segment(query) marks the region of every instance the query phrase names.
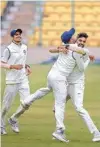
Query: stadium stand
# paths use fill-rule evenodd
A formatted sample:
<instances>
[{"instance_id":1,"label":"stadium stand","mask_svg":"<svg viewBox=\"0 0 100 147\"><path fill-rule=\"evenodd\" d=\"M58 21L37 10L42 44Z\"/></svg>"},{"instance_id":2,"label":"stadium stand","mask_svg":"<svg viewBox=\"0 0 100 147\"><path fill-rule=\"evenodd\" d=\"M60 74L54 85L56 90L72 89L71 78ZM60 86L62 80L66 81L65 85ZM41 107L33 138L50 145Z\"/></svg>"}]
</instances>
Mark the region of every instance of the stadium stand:
<instances>
[{"instance_id":1,"label":"stadium stand","mask_svg":"<svg viewBox=\"0 0 100 147\"><path fill-rule=\"evenodd\" d=\"M40 37L40 28L42 32L41 39L42 37L42 43L44 46L53 45L57 45L61 43L60 40L60 36L62 32L71 28L71 3L69 2L45 2L44 6L44 10L42 20L42 26L37 28L32 36L30 36L30 45L34 45L38 44ZM96 46L96 47L100 46L99 36L100 28L100 2L95 1L91 2L86 1L82 2L76 1L75 4L75 15L74 13L75 19L75 23L76 33L83 32L87 32L89 36L88 45L89 46Z\"/></svg>"},{"instance_id":2,"label":"stadium stand","mask_svg":"<svg viewBox=\"0 0 100 147\"><path fill-rule=\"evenodd\" d=\"M10 41L9 33L11 29L16 28L22 28L24 32L24 36L25 40L24 40L31 47L42 44L44 46L52 46L58 45L61 43L60 38L62 32L71 28L72 26L71 14L71 10L72 6L71 7L71 2L60 1L52 2L48 1L42 2L34 2L30 1L25 2L19 1L11 1L14 3L3 1L1 3L1 15L3 19L1 23L1 27L2 29L1 33L2 39L2 44L8 44ZM75 22L76 34L80 32L87 32L89 36L88 42L88 46L95 47L99 47L100 45L99 37L100 27L100 2L95 1L89 2L90 1L86 1L78 2L80 1L75 1L74 8L74 13L75 11L74 18ZM5 9L6 11L7 9L7 13L3 13Z\"/></svg>"},{"instance_id":3,"label":"stadium stand","mask_svg":"<svg viewBox=\"0 0 100 147\"><path fill-rule=\"evenodd\" d=\"M8 1L0 1L0 5L1 7L0 12L0 16L2 16L5 8L6 8L7 2Z\"/></svg>"},{"instance_id":4,"label":"stadium stand","mask_svg":"<svg viewBox=\"0 0 100 147\"><path fill-rule=\"evenodd\" d=\"M26 43L27 43L28 35L28 31L30 30L32 22L34 21L35 11L35 2L30 2L26 1L28 2L15 1L15 3L13 0L13 3L9 2L8 1L9 6L9 8L7 4L7 12L4 16L4 19L3 19L1 24L2 28L1 34L2 38L1 37L2 41L2 45L5 44L9 44L11 40L11 38L9 36L10 32L12 29L21 28L23 31L24 40L22 40Z\"/></svg>"}]
</instances>

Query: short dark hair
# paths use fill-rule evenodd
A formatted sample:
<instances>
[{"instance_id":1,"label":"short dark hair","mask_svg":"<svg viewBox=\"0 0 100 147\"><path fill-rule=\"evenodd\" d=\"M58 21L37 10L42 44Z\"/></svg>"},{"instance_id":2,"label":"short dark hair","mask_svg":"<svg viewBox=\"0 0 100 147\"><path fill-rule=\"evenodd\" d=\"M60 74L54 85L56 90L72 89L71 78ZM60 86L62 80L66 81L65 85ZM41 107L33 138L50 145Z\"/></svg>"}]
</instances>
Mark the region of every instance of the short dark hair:
<instances>
[{"instance_id":1,"label":"short dark hair","mask_svg":"<svg viewBox=\"0 0 100 147\"><path fill-rule=\"evenodd\" d=\"M77 35L77 39L80 38L84 37L85 38L87 39L88 37L87 33L80 33Z\"/></svg>"}]
</instances>

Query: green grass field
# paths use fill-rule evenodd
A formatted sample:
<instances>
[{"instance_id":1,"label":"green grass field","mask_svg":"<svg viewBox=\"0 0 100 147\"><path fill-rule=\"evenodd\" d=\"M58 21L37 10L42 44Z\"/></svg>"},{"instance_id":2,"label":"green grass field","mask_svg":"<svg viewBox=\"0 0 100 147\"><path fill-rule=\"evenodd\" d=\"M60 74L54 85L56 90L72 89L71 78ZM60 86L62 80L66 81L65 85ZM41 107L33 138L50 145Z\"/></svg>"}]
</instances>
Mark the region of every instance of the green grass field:
<instances>
[{"instance_id":1,"label":"green grass field","mask_svg":"<svg viewBox=\"0 0 100 147\"><path fill-rule=\"evenodd\" d=\"M100 142L98 143L94 143L90 140L92 140L92 136L88 131L86 127L81 119L75 111L70 100L66 106L65 121L67 138L71 141L68 144L59 142L54 140L52 140L52 136L51 135L55 128L55 122L52 110L53 102L53 97L52 93L50 93L42 99L37 101L32 105L30 109L21 116L19 120L20 124L20 133L18 134L13 133L10 127L7 122L7 135L2 137L1 139L2 147L67 147L65 146L72 147L89 147L87 146L94 147L100 147ZM100 128L100 66L89 66L89 67L86 72L86 86L84 100L85 98L84 105L87 110L88 110L96 125ZM32 71L33 71L29 79L30 83L31 93L35 92L37 89L46 85L46 77L48 72L50 68L50 66L42 66L38 65L36 66L32 66ZM16 99L12 106L12 107L9 112L8 117L16 110L19 104L19 96L16 96ZM3 96L4 81L4 73L2 70L2 78L1 82L2 88L2 94Z\"/></svg>"}]
</instances>

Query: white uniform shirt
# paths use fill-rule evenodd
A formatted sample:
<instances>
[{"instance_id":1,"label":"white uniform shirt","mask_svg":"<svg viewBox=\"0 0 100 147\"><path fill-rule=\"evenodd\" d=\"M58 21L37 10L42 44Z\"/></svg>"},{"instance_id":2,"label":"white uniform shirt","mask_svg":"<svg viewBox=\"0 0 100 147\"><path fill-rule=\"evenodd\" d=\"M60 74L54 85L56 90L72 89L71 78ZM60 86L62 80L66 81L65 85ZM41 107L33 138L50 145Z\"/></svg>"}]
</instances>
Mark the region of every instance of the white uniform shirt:
<instances>
[{"instance_id":1,"label":"white uniform shirt","mask_svg":"<svg viewBox=\"0 0 100 147\"><path fill-rule=\"evenodd\" d=\"M71 51L70 50L67 54L61 53L60 52L57 60L54 64L53 67L54 68L60 72L62 74L60 75L68 76L72 71L75 66L75 59L73 57L73 52Z\"/></svg>"},{"instance_id":2,"label":"white uniform shirt","mask_svg":"<svg viewBox=\"0 0 100 147\"><path fill-rule=\"evenodd\" d=\"M71 74L70 74L68 78L68 82L69 84L80 83L84 82L84 80L85 76L84 71L85 70L88 65L90 61L89 57L88 53L89 55L89 53L88 49L83 49L86 51L86 55L82 56L84 55L80 55L80 58L81 59L77 59L79 60L82 61L78 63L82 65L78 66L78 65L77 63L73 70ZM79 58L75 52L74 51L73 56L74 58ZM80 68L79 67L81 67L81 70ZM84 69L83 71L82 68L83 69Z\"/></svg>"},{"instance_id":3,"label":"white uniform shirt","mask_svg":"<svg viewBox=\"0 0 100 147\"><path fill-rule=\"evenodd\" d=\"M17 64L22 64L23 66L24 67L20 70L10 69L11 70L6 70L6 84L12 84L21 83L24 79L27 83L28 81L28 77L26 75L25 66L27 54L27 46L24 44L18 45L12 42L4 51L3 56L1 60L1 61L6 62L10 65Z\"/></svg>"},{"instance_id":4,"label":"white uniform shirt","mask_svg":"<svg viewBox=\"0 0 100 147\"><path fill-rule=\"evenodd\" d=\"M88 55L89 54L89 50L86 48L79 47L77 44L69 44L69 47L67 48L77 50L81 50L86 51L84 52Z\"/></svg>"},{"instance_id":5,"label":"white uniform shirt","mask_svg":"<svg viewBox=\"0 0 100 147\"><path fill-rule=\"evenodd\" d=\"M57 60L54 64L51 70L54 68L57 70L63 75L67 77L72 73L73 69L75 69L77 65L79 71L83 73L83 72L85 68L84 63L84 59L83 61L82 55L75 52L73 52L69 50L69 52L67 54L61 53L60 52ZM72 44L71 48L72 47L76 49L78 48L77 44ZM86 64L88 64L87 62Z\"/></svg>"}]
</instances>

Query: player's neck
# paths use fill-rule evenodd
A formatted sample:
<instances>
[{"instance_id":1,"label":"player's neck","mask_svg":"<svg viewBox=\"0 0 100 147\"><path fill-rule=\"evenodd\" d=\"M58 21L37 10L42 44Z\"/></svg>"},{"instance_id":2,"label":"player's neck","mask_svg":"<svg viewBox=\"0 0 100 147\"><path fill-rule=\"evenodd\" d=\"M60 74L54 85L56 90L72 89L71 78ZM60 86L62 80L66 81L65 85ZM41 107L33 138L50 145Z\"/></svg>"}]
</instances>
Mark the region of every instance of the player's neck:
<instances>
[{"instance_id":1,"label":"player's neck","mask_svg":"<svg viewBox=\"0 0 100 147\"><path fill-rule=\"evenodd\" d=\"M17 45L21 45L21 42L17 42L13 40L12 42Z\"/></svg>"}]
</instances>

